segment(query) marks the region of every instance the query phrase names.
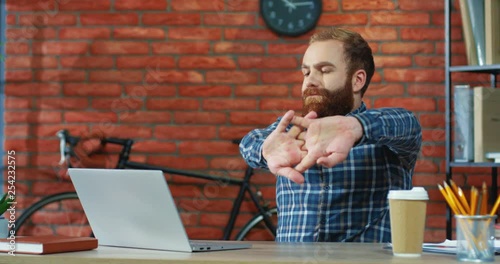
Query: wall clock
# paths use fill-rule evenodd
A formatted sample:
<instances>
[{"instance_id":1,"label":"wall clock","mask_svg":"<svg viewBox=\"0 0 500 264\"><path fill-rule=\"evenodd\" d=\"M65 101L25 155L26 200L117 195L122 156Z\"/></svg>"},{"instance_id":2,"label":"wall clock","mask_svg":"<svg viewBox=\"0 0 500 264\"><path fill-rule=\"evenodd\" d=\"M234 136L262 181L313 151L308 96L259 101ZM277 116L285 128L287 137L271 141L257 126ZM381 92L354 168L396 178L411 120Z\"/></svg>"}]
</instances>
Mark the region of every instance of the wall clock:
<instances>
[{"instance_id":1,"label":"wall clock","mask_svg":"<svg viewBox=\"0 0 500 264\"><path fill-rule=\"evenodd\" d=\"M322 9L322 0L260 0L260 9L262 17L267 26L274 32L280 35L289 36L298 36L306 33L314 28L321 15Z\"/></svg>"}]
</instances>

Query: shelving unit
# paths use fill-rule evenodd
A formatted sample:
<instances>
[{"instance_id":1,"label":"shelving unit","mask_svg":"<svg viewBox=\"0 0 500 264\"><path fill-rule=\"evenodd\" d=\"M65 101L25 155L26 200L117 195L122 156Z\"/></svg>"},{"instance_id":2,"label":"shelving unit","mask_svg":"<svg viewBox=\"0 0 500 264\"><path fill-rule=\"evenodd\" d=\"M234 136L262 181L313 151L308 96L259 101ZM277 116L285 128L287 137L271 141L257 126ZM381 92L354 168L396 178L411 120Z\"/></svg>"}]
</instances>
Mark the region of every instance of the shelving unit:
<instances>
[{"instance_id":1,"label":"shelving unit","mask_svg":"<svg viewBox=\"0 0 500 264\"><path fill-rule=\"evenodd\" d=\"M487 162L482 163L464 162L452 162L452 144L451 140L452 136L451 129L452 120L451 111L451 92L452 86L451 74L454 72L467 72L481 74L490 74L491 87L497 87L497 77L500 73L500 64L479 66L451 66L451 16L452 0L445 0L445 89L445 118L446 140L446 178L448 182L452 177L452 168L461 167L491 167L491 172L492 182L490 192L495 195L489 195L490 199L489 203L491 204L493 199L498 195L497 180L499 163ZM453 218L452 213L449 207L447 207L446 216L446 239L452 239L452 222Z\"/></svg>"}]
</instances>

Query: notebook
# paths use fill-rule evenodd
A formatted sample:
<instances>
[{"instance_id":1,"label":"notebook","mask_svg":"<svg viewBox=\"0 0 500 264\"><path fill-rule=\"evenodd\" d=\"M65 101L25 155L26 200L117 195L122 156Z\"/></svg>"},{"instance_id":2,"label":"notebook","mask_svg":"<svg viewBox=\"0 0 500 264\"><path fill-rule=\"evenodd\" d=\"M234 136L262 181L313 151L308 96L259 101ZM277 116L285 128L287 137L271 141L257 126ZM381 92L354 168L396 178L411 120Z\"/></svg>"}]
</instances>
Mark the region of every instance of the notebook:
<instances>
[{"instance_id":1,"label":"notebook","mask_svg":"<svg viewBox=\"0 0 500 264\"><path fill-rule=\"evenodd\" d=\"M189 240L165 178L162 171L158 170L93 169L76 168L70 168L68 171L87 218L95 236L99 240L99 245L148 249L187 252L193 252L250 248L251 244L227 241L195 241Z\"/></svg>"}]
</instances>

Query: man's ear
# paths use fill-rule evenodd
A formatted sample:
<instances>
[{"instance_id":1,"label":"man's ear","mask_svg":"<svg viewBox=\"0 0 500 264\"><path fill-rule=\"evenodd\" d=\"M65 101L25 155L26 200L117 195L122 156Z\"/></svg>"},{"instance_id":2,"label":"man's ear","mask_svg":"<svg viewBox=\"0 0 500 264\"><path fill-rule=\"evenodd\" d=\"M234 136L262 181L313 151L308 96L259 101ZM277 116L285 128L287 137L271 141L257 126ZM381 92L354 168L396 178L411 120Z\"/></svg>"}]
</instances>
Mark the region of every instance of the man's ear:
<instances>
[{"instance_id":1,"label":"man's ear","mask_svg":"<svg viewBox=\"0 0 500 264\"><path fill-rule=\"evenodd\" d=\"M356 93L361 92L362 89L366 82L366 71L362 69L360 69L355 72L352 77L352 82L353 92Z\"/></svg>"}]
</instances>

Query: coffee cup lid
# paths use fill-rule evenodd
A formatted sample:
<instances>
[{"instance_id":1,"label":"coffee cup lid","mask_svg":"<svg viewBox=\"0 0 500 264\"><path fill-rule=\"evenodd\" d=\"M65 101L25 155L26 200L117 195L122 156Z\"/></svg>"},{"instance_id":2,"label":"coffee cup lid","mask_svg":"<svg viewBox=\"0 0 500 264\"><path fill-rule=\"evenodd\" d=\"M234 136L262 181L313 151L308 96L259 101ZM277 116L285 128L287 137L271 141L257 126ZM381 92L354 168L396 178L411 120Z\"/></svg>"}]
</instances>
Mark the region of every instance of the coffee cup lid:
<instances>
[{"instance_id":1,"label":"coffee cup lid","mask_svg":"<svg viewBox=\"0 0 500 264\"><path fill-rule=\"evenodd\" d=\"M414 187L410 190L390 190L388 195L388 199L393 199L412 200L427 200L429 199L428 195L426 191L423 187Z\"/></svg>"}]
</instances>

